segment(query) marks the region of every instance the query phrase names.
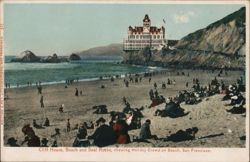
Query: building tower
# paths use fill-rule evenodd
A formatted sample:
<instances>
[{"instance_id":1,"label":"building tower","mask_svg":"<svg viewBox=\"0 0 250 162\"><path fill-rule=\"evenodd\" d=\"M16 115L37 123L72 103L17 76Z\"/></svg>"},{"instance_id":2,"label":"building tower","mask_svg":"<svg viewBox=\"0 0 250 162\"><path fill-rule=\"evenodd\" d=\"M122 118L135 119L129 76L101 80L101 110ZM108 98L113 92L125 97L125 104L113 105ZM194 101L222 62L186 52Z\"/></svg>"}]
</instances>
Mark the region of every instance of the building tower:
<instances>
[{"instance_id":1,"label":"building tower","mask_svg":"<svg viewBox=\"0 0 250 162\"><path fill-rule=\"evenodd\" d=\"M159 28L155 26L151 26L151 21L148 15L146 14L144 17L143 22L143 26L134 26L136 27L129 26L128 29L128 34L127 38L124 39L123 44L123 50L126 51L138 51L146 47L150 47L151 50L159 49L161 47L166 45L165 33L165 29L163 26Z\"/></svg>"},{"instance_id":2,"label":"building tower","mask_svg":"<svg viewBox=\"0 0 250 162\"><path fill-rule=\"evenodd\" d=\"M146 29L149 31L151 24L151 22L147 14L146 14L143 20L143 30L147 30Z\"/></svg>"}]
</instances>

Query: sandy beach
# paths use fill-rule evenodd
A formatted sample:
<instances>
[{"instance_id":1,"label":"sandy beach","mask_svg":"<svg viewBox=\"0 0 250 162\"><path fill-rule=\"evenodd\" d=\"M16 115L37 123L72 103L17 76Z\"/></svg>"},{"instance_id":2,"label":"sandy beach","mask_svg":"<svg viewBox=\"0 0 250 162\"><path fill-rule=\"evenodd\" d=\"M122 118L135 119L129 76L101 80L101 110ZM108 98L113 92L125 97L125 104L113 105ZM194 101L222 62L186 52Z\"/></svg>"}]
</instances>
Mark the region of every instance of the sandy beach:
<instances>
[{"instance_id":1,"label":"sandy beach","mask_svg":"<svg viewBox=\"0 0 250 162\"><path fill-rule=\"evenodd\" d=\"M161 140L149 140L151 143L140 143L134 142L124 145L115 145L121 147L214 147L245 147L245 141L241 141L239 137L245 134L246 118L241 114L232 114L225 111L233 106L224 106L231 101L221 101L223 94L217 94L213 96L204 98L201 102L195 105L191 105L181 104L181 106L186 112L190 112L187 116L176 118L154 116L155 109L164 109L165 103L152 108L148 108L151 102L149 98L149 92L153 87L155 81L158 85L157 91L166 98L176 96L180 90L192 90L193 78L199 78L201 85L208 85L216 75L219 81L223 80L226 85L234 83L244 73L237 71L229 71L227 76L224 74L218 77L219 70L214 72L199 70L178 70L174 71L168 71L157 74L152 77L150 84L147 77L143 77L142 82L136 83L130 83L128 88L124 85L123 78L112 81L108 80L90 81L74 83L65 88L65 84L43 85L43 92L45 109L40 108L40 99L41 95L38 92L36 87L13 88L5 90L8 97L4 103L4 142L5 146L8 138L15 137L18 141L19 145L24 138L24 135L21 130L25 124L31 124L34 118L38 124L44 123L45 115L50 121L51 126L41 129L34 129L36 133L40 138L48 138L50 145L54 139L50 137L54 132L55 128L61 128L61 134L57 141L59 146L68 147L72 146L77 130L66 132L67 119L69 118L72 127L76 124L92 121L94 122L101 117L105 118L107 122L111 119L109 114L93 114L92 106L104 104L107 105L108 111L121 111L125 107L122 101L122 97L126 97L132 108L139 108L144 105L142 124L147 119L151 119L151 132L160 138L164 138L169 135L181 129L185 129L198 126L199 130L196 136L201 137L216 134L224 133L224 135L211 138L198 139L190 141L178 142L165 142ZM167 85L166 89L161 89L161 82L167 82L168 78L176 81L176 85ZM140 129L129 131L130 139L139 135ZM82 90L83 96L75 96L75 88ZM59 114L58 109L63 104L65 105L64 112ZM177 75L177 72L183 72L191 74L188 76ZM88 135L92 134L94 130L88 130ZM190 82L187 89L186 82ZM106 88L101 88L102 84Z\"/></svg>"}]
</instances>

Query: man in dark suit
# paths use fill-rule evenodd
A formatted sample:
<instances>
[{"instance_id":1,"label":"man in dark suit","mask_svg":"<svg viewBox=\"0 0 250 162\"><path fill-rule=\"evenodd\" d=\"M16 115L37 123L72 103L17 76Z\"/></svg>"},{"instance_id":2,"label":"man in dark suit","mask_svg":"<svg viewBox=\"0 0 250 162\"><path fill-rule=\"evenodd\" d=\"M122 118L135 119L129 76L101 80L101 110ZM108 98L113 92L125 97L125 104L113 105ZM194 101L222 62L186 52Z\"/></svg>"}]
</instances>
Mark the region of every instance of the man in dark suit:
<instances>
[{"instance_id":1,"label":"man in dark suit","mask_svg":"<svg viewBox=\"0 0 250 162\"><path fill-rule=\"evenodd\" d=\"M99 147L103 147L117 143L116 142L116 137L115 133L112 128L112 127L109 126L105 124L106 120L103 118L101 118L96 121L98 122L96 122L99 127L95 130L94 134L88 137L88 139L94 139L94 145L98 146Z\"/></svg>"}]
</instances>

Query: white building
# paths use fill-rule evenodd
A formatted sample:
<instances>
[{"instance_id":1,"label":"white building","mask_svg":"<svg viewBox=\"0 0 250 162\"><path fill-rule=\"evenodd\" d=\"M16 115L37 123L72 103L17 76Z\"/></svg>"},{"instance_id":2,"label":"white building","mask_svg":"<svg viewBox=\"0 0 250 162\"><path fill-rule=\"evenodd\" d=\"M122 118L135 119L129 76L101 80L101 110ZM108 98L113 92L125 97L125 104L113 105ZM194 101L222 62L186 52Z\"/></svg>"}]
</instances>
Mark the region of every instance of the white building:
<instances>
[{"instance_id":1,"label":"white building","mask_svg":"<svg viewBox=\"0 0 250 162\"><path fill-rule=\"evenodd\" d=\"M130 26L129 25L128 32L128 36L123 42L123 47L124 51L135 51L140 50L146 47L150 47L153 50L163 46L167 44L167 42L165 38L165 29L163 26L159 28L155 27L156 26L151 26L151 22L148 15L146 14L143 20L143 26L135 26L134 28Z\"/></svg>"}]
</instances>

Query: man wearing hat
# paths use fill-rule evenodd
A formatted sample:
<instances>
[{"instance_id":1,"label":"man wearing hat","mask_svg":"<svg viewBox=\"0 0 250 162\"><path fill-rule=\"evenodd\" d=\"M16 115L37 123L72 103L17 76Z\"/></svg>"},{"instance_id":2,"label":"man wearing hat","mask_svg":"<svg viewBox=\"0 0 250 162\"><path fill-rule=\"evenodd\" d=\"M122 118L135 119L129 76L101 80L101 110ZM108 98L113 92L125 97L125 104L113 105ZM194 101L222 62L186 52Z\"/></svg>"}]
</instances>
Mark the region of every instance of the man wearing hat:
<instances>
[{"instance_id":1,"label":"man wearing hat","mask_svg":"<svg viewBox=\"0 0 250 162\"><path fill-rule=\"evenodd\" d=\"M31 128L29 124L25 125L22 129L23 134L24 132L25 138L21 145L22 145L27 142L27 146L30 147L39 147L40 145L40 139L35 133L32 127Z\"/></svg>"},{"instance_id":2,"label":"man wearing hat","mask_svg":"<svg viewBox=\"0 0 250 162\"><path fill-rule=\"evenodd\" d=\"M117 143L116 142L116 138L115 133L111 127L105 124L106 120L105 119L101 117L101 118L96 121L96 122L99 127L95 130L94 134L88 137L88 139L94 139L94 145L98 146L99 147L103 147Z\"/></svg>"}]
</instances>

